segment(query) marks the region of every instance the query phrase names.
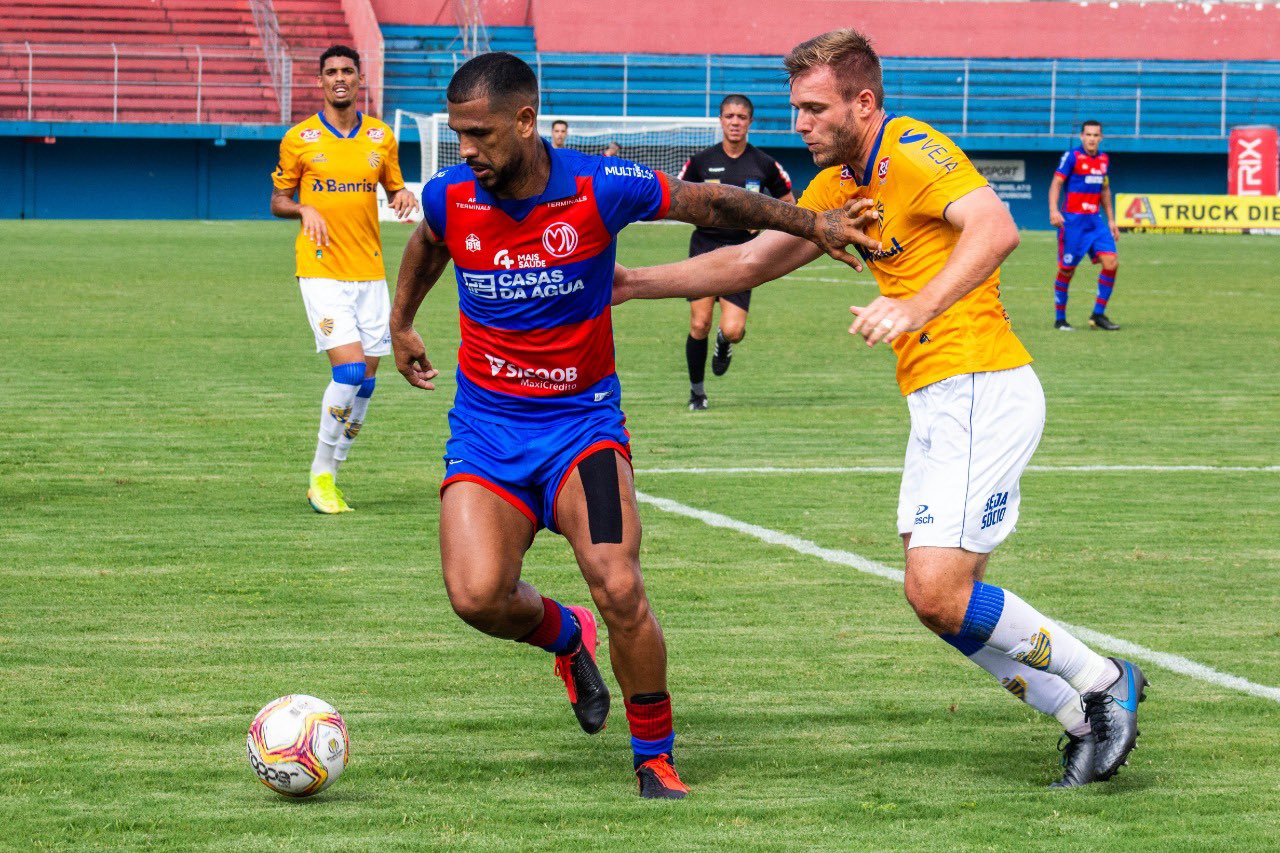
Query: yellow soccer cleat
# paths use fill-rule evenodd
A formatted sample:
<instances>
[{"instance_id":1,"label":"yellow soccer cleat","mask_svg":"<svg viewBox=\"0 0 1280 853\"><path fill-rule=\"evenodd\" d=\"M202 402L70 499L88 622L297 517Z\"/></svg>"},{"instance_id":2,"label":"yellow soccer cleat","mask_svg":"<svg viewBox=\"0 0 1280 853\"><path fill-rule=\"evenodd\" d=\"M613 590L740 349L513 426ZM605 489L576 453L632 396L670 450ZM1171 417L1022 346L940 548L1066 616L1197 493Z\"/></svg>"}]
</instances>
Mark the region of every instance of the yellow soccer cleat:
<instances>
[{"instance_id":1,"label":"yellow soccer cleat","mask_svg":"<svg viewBox=\"0 0 1280 853\"><path fill-rule=\"evenodd\" d=\"M346 503L341 492L337 487L333 475L329 473L324 473L317 475L311 475L310 486L307 496L310 505L317 513L326 514L336 514L353 511Z\"/></svg>"}]
</instances>

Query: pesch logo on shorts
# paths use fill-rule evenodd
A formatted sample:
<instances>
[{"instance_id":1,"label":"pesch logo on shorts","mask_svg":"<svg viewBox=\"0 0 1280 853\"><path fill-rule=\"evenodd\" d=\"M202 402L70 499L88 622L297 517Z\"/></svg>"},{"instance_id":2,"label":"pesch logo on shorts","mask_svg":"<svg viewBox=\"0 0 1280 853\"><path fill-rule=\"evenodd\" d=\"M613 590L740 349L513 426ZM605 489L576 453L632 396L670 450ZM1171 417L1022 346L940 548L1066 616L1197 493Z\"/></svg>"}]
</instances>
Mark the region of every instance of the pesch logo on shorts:
<instances>
[{"instance_id":1,"label":"pesch logo on shorts","mask_svg":"<svg viewBox=\"0 0 1280 853\"><path fill-rule=\"evenodd\" d=\"M985 529L1000 523L1006 515L1009 492L999 492L990 496L985 505L980 528Z\"/></svg>"},{"instance_id":2,"label":"pesch logo on shorts","mask_svg":"<svg viewBox=\"0 0 1280 853\"><path fill-rule=\"evenodd\" d=\"M556 222L546 228L542 236L542 244L545 250L554 257L561 258L571 255L577 248L579 241L578 234L571 224L563 222Z\"/></svg>"},{"instance_id":3,"label":"pesch logo on shorts","mask_svg":"<svg viewBox=\"0 0 1280 853\"><path fill-rule=\"evenodd\" d=\"M914 524L919 525L925 525L932 524L935 519L931 514L928 514L928 505L918 505L915 514Z\"/></svg>"}]
</instances>

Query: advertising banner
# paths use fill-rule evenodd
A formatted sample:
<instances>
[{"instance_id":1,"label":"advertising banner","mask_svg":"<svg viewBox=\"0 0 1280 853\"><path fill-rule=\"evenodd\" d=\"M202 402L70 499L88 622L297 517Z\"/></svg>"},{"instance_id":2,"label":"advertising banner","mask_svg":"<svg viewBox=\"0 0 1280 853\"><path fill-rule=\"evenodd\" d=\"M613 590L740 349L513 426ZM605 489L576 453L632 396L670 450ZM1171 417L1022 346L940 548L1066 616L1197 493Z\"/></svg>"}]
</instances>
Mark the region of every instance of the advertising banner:
<instances>
[{"instance_id":1,"label":"advertising banner","mask_svg":"<svg viewBox=\"0 0 1280 853\"><path fill-rule=\"evenodd\" d=\"M385 222L394 222L398 221L395 211L388 206L385 189L379 184L376 188L379 221ZM420 182L406 182L406 186L420 202L424 185ZM407 222L417 222L422 219L420 209Z\"/></svg>"},{"instance_id":2,"label":"advertising banner","mask_svg":"<svg viewBox=\"0 0 1280 853\"><path fill-rule=\"evenodd\" d=\"M1228 193L1235 196L1274 196L1280 194L1280 176L1278 154L1278 135L1276 127L1262 126L1242 126L1231 129L1229 141L1229 160Z\"/></svg>"},{"instance_id":3,"label":"advertising banner","mask_svg":"<svg viewBox=\"0 0 1280 853\"><path fill-rule=\"evenodd\" d=\"M1122 229L1149 231L1232 232L1280 234L1280 196L1237 196L1153 194L1146 195L1121 193L1115 196L1117 225Z\"/></svg>"}]
</instances>

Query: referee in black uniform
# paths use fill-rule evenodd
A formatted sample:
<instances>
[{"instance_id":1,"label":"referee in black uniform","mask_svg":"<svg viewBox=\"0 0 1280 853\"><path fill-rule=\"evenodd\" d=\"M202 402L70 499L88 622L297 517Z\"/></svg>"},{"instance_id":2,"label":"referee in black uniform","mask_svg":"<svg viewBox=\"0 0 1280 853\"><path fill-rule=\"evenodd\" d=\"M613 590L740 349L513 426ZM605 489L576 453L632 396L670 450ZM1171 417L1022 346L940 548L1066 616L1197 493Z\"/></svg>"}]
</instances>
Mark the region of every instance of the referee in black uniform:
<instances>
[{"instance_id":1,"label":"referee in black uniform","mask_svg":"<svg viewBox=\"0 0 1280 853\"><path fill-rule=\"evenodd\" d=\"M678 179L689 182L723 183L754 191L766 191L772 196L789 203L795 203L788 174L776 160L747 142L755 108L749 98L739 93L725 96L720 105L719 118L723 133L723 141L692 156L682 168ZM704 382L708 343L716 297L690 299L691 319L686 351L691 390L688 406L694 412L709 407ZM746 291L719 297L720 321L712 363L713 373L718 376L727 372L732 355L732 345L744 338L751 291ZM690 257L726 246L737 245L752 239L755 233L744 230L699 227L691 234Z\"/></svg>"}]
</instances>

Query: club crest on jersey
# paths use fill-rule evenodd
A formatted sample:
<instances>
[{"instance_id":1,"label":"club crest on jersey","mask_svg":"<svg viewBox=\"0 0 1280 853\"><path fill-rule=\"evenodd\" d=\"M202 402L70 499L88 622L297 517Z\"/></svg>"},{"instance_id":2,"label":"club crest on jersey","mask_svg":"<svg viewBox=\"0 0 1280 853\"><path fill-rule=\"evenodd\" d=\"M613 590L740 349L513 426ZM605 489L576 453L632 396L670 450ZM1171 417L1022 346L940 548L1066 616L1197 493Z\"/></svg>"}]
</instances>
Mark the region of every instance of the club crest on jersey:
<instances>
[{"instance_id":1,"label":"club crest on jersey","mask_svg":"<svg viewBox=\"0 0 1280 853\"><path fill-rule=\"evenodd\" d=\"M564 222L556 222L546 228L542 236L542 243L545 250L554 257L561 258L571 255L577 248L579 241L579 235L572 225Z\"/></svg>"},{"instance_id":2,"label":"club crest on jersey","mask_svg":"<svg viewBox=\"0 0 1280 853\"><path fill-rule=\"evenodd\" d=\"M465 247L468 252L477 252L481 251L482 247L481 241L476 234L472 233L465 238Z\"/></svg>"},{"instance_id":3,"label":"club crest on jersey","mask_svg":"<svg viewBox=\"0 0 1280 853\"><path fill-rule=\"evenodd\" d=\"M321 138L322 132L320 129L306 129L300 132L300 137L303 142L313 142L317 141Z\"/></svg>"},{"instance_id":4,"label":"club crest on jersey","mask_svg":"<svg viewBox=\"0 0 1280 853\"><path fill-rule=\"evenodd\" d=\"M385 132L382 128L371 127L366 130L366 134L369 139L376 142L382 141L385 137Z\"/></svg>"},{"instance_id":5,"label":"club crest on jersey","mask_svg":"<svg viewBox=\"0 0 1280 853\"><path fill-rule=\"evenodd\" d=\"M332 334L334 327L334 318L325 317L319 322L318 327L321 332L326 336L328 336Z\"/></svg>"},{"instance_id":6,"label":"club crest on jersey","mask_svg":"<svg viewBox=\"0 0 1280 853\"><path fill-rule=\"evenodd\" d=\"M878 162L877 169L877 175L883 185L889 169L889 157L885 156Z\"/></svg>"},{"instance_id":7,"label":"club crest on jersey","mask_svg":"<svg viewBox=\"0 0 1280 853\"><path fill-rule=\"evenodd\" d=\"M841 182L846 182L855 180L855 178L852 167L846 164L847 165L842 165L839 178Z\"/></svg>"}]
</instances>

